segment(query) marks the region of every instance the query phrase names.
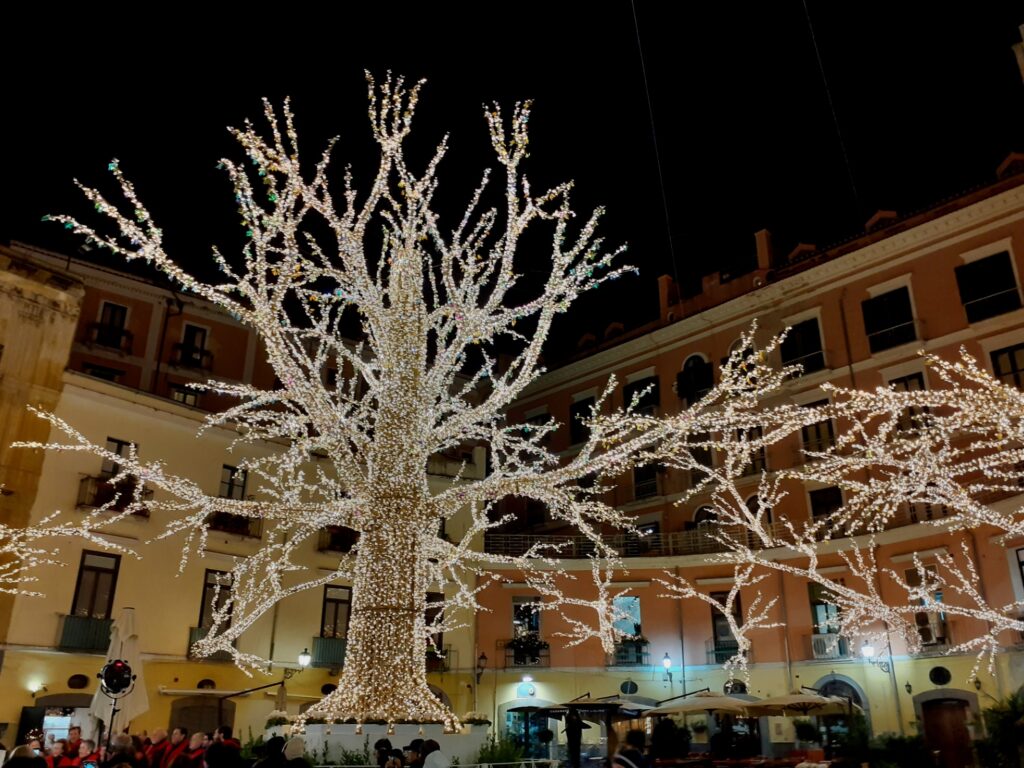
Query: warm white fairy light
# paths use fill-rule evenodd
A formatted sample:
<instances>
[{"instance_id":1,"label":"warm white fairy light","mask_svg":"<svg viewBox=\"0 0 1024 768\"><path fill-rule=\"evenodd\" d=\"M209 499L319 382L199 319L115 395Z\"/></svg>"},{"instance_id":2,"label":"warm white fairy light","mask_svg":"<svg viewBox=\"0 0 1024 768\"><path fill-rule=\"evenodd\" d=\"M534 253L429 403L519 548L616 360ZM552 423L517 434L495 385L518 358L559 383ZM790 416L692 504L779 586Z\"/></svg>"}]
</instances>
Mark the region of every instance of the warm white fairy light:
<instances>
[{"instance_id":1,"label":"warm white fairy light","mask_svg":"<svg viewBox=\"0 0 1024 768\"><path fill-rule=\"evenodd\" d=\"M208 381L204 388L239 399L238 405L206 420L237 429L236 450L255 442L276 447L269 455L238 462L259 486L255 500L226 500L135 456L115 457L122 474L163 492L146 506L169 517L163 535L186 534L182 563L206 542L208 516L219 511L264 520L269 531L258 554L235 565L231 594L219 607L199 653L228 652L248 670L266 662L235 650L233 640L284 597L344 576L354 585L344 674L337 689L306 713L331 720L440 721L454 729L459 720L431 694L426 681L425 651L433 633L458 626L457 616L480 610L479 592L514 572L537 590L545 610L588 609L593 622L569 620L570 643L598 637L607 651L619 636L612 575L621 572L621 556L603 537L606 527L635 531L629 516L602 502L603 486L581 487L583 477L611 479L639 464L653 462L706 473L692 493L710 494L719 522L716 535L730 550L718 558L734 567L735 581L723 603L670 574L662 582L667 593L711 603L728 618L741 650L734 664L744 665L751 631L775 625L775 600L759 597L741 625L731 612L739 590L760 583L771 570L799 575L828 586L843 609L842 632L905 628L931 592L908 585L903 606L886 606L874 581L870 533L879 524L877 479L859 475L884 458L886 511L908 501L939 499L963 512L965 522L993 520L977 497L978 472L1004 469L1023 455L988 458L1024 435L1018 418L976 457L964 452L953 438L970 417L925 423L913 439L933 449L910 455L889 429L908 404L933 408L958 403L943 393L834 393L830 406L804 409L777 397L794 371L769 366L780 340L756 350L753 330L722 371L722 381L701 402L666 420L626 411L601 414L616 384L610 381L593 412L588 439L573 457L562 459L547 449L543 438L559 425L508 425L502 414L543 371L538 358L553 321L579 294L621 274L595 234L599 210L572 235L568 184L535 197L520 167L527 153L530 104L518 105L508 126L497 107L486 112L493 146L505 174L501 209L481 210L489 177L485 174L457 228L446 233L431 208L446 139L420 176L407 167L403 149L420 91L390 78L379 87L370 79L370 119L381 162L369 189L360 196L347 175L339 202L329 190L327 153L303 176L290 109L279 118L268 104L269 140L249 125L234 132L248 159L241 165L225 159L248 241L237 261L213 252L224 281L206 284L185 272L165 253L161 232L114 160L110 167L127 201L127 213L90 187L82 190L119 227L117 236L105 236L67 216L53 219L128 260L143 259L201 298L220 307L258 332L281 387L271 390ZM557 546L535 545L521 557L496 555L473 549L484 533L507 521L496 514L497 502L512 495L541 501L552 517L576 529L593 544L594 600L566 597ZM842 483L851 503L839 513L845 527L865 534L840 554L865 588L833 586L817 567L821 542L835 532L827 523L769 525L768 513L783 496L786 479ZM752 455L829 416L853 424L836 448L803 469L761 475L758 506L748 509L737 485ZM535 299L510 306L509 293L519 280L514 263L520 235L535 219L553 223L550 273ZM301 545L325 526L345 526L361 533L358 545L333 574L311 578L295 557ZM427 471L429 456L464 444L488 446L491 472L476 482L459 476L443 490L431 491ZM937 579L976 595L974 566L940 559ZM992 608L943 605L947 613L980 617L996 630L1022 625ZM44 415L68 440L53 448L107 453L53 415ZM457 544L438 537L439 524L468 509L468 530ZM444 611L432 624L425 619L427 590L445 592ZM520 351L503 369L496 364L495 341L517 341ZM342 335L343 318L359 321L365 342L353 343ZM367 252L369 233L383 232L380 256ZM970 460L972 470L938 478L950 464ZM1020 531L1020 514L1001 517L1002 531ZM337 387L325 386L324 369L337 370ZM781 548L804 559L780 559L767 554ZM716 452L715 467L705 468L699 453Z\"/></svg>"}]
</instances>

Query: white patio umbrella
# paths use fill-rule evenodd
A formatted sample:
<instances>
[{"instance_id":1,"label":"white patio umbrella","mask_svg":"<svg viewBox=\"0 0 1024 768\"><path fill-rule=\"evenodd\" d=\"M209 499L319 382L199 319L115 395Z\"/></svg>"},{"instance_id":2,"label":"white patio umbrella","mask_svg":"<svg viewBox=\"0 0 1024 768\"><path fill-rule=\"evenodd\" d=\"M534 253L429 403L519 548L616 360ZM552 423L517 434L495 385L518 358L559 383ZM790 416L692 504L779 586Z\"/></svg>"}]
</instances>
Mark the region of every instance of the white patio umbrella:
<instances>
[{"instance_id":1,"label":"white patio umbrella","mask_svg":"<svg viewBox=\"0 0 1024 768\"><path fill-rule=\"evenodd\" d=\"M148 697L143 677L143 671L133 608L124 608L111 627L111 639L104 662L120 659L128 663L136 677L131 693L118 699L116 706L118 711L113 726L118 729L125 726L133 719L148 711L149 707ZM90 715L104 721L109 732L111 724L112 700L97 686L90 708Z\"/></svg>"},{"instance_id":2,"label":"white patio umbrella","mask_svg":"<svg viewBox=\"0 0 1024 768\"><path fill-rule=\"evenodd\" d=\"M643 714L647 716L670 714L718 713L745 716L751 705L761 703L747 701L711 691L702 691L691 696L651 709L646 710Z\"/></svg>"},{"instance_id":3,"label":"white patio umbrella","mask_svg":"<svg viewBox=\"0 0 1024 768\"><path fill-rule=\"evenodd\" d=\"M833 696L824 696L812 693L794 692L789 694L764 699L750 703L749 710L752 715L759 716L810 716L845 715L853 710L860 711L860 707L844 698Z\"/></svg>"}]
</instances>

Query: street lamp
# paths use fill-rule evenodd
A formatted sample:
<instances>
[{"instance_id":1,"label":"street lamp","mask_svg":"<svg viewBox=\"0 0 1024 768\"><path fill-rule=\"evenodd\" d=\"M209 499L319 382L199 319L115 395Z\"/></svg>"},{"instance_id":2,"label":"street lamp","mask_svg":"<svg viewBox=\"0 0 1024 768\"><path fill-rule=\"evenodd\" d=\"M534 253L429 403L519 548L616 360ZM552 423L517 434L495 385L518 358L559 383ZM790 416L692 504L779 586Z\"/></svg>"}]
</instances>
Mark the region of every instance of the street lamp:
<instances>
[{"instance_id":1,"label":"street lamp","mask_svg":"<svg viewBox=\"0 0 1024 768\"><path fill-rule=\"evenodd\" d=\"M305 648L298 656L297 660L300 668L304 669L309 667L312 659L307 647Z\"/></svg>"},{"instance_id":2,"label":"street lamp","mask_svg":"<svg viewBox=\"0 0 1024 768\"><path fill-rule=\"evenodd\" d=\"M477 660L476 667L476 681L478 685L486 668L488 659L485 653L482 651Z\"/></svg>"},{"instance_id":3,"label":"street lamp","mask_svg":"<svg viewBox=\"0 0 1024 768\"><path fill-rule=\"evenodd\" d=\"M670 655L666 652L662 660L662 665L664 669L664 680L672 684L672 674L671 670L672 662Z\"/></svg>"}]
</instances>

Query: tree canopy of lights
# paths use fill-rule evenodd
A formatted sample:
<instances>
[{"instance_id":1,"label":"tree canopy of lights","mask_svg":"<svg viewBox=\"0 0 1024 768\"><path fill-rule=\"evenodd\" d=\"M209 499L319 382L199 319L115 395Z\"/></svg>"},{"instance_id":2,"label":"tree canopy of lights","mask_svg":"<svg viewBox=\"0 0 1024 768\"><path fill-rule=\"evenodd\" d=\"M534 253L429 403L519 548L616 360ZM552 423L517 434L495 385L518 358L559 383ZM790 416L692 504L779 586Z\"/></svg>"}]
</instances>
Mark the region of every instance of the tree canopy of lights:
<instances>
[{"instance_id":1,"label":"tree canopy of lights","mask_svg":"<svg viewBox=\"0 0 1024 768\"><path fill-rule=\"evenodd\" d=\"M707 396L679 414L658 418L637 411L638 394L619 411L606 406L617 384L611 379L587 420L588 438L571 457L556 456L545 439L560 424L507 424L505 411L543 371L539 357L552 323L580 294L624 273L596 234L600 210L579 221L570 205L570 183L536 194L524 173L531 104L517 104L510 118L496 106L484 111L501 176L496 205L488 208L490 173L486 171L458 221L442 222L432 206L447 137L422 169L409 167L404 150L421 88L390 77L380 85L369 77L369 116L380 164L364 192L346 172L337 198L329 180L331 146L311 166L301 164L291 111L265 105L266 132L249 125L235 131L245 162L220 161L233 186L247 241L235 257L212 252L223 278L207 283L186 272L164 249L163 235L115 159L109 166L126 200L115 204L90 186L81 189L118 230L109 236L66 215L51 218L127 260L144 260L166 274L185 290L223 309L259 334L278 382L272 389L210 380L202 387L237 399L238 404L206 420L238 431L233 451L258 442L278 450L239 463L257 483L252 499L221 499L156 462L111 455L56 416L44 413L64 440L30 447L96 452L119 465L119 477L160 491L145 506L168 521L162 535L183 535L182 567L205 543L212 513L263 519L266 533L257 552L234 565L230 597L215 603L213 627L194 649L202 655L225 651L245 670L265 669L266 660L236 650L235 639L286 596L344 578L354 587L346 656L339 687L305 713L330 720L439 721L455 728L458 719L429 691L425 652L435 635L472 621L482 590L502 579L524 580L542 597L541 610L564 612L569 645L597 638L608 653L623 636L614 581L624 562L605 534L611 529L637 532L630 516L605 502L609 484L635 466L654 462L703 474L689 495L709 494L718 521L713 530L729 551L717 557L734 570L735 583L722 604L682 578L665 573L664 593L709 601L729 618L740 649L732 663L744 665L752 634L782 621L775 598L758 593L741 623L730 609L740 590L760 590L768 575L779 570L823 583L841 609L841 632L910 631L914 612L933 610L938 580L971 598L940 609L989 623L973 648L992 650L998 630L1022 627L1011 606L991 607L979 598L976 572L957 552L940 559L938 569L918 564L922 583L907 584L904 605L888 606L878 599L870 538L901 505L927 500L959 510L940 524L964 528L979 522L1017 531L1020 514L996 515L976 499L974 474L950 472L963 426L955 417L981 419L981 411L958 408L957 393L835 392L830 405L815 409L787 405L778 395L794 371L773 367L778 338L757 349L753 330L722 370L721 381ZM559 547L538 542L519 557L486 553L480 545L484 533L508 522L497 504L510 496L534 500L592 544L592 599L564 589L575 576L559 567ZM762 474L757 506L747 507L738 491L753 453L827 417L845 425L837 444L804 468ZM770 510L787 491L787 481L843 484L848 504L826 523L769 522ZM343 526L360 534L352 554L326 575L301 562L302 546L327 526ZM485 478L457 476L440 488L430 485L429 457L461 446L485 446L489 459ZM839 551L864 584L839 588L817 570L820 549L845 531L855 533ZM520 238L531 225L550 232L549 251L530 253L530 268L546 265L546 279L522 300ZM1000 452L1023 429L1017 420L980 454ZM928 412L910 432L893 427L910 406ZM442 536L443 524L460 514L468 520L459 542ZM990 381L974 383L1001 396L1021 398ZM427 592L444 593L440 611L428 611ZM712 469L697 454L706 449L718 454ZM342 331L353 321L360 330L354 339ZM961 369L941 368L955 384ZM498 350L515 350L498 366Z\"/></svg>"}]
</instances>

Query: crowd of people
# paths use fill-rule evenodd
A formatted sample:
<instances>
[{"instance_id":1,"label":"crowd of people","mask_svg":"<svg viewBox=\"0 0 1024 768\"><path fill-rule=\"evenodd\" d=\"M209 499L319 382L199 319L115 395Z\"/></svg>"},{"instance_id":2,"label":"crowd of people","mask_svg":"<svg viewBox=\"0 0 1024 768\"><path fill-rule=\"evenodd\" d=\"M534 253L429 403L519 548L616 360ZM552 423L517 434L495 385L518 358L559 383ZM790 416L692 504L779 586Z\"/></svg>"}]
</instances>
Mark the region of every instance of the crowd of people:
<instances>
[{"instance_id":1,"label":"crowd of people","mask_svg":"<svg viewBox=\"0 0 1024 768\"><path fill-rule=\"evenodd\" d=\"M108 745L81 738L81 727L71 726L67 738L46 740L41 732L29 732L27 742L11 752L3 768L246 768L250 764L242 759L240 742L233 737L231 726L223 726L212 733L198 732L189 734L188 729L180 726L170 732L159 728L149 735L129 735L125 733L115 735ZM393 748L388 739L380 739L374 744L376 768L450 768L450 761L441 751L437 740L415 739L402 749ZM305 757L305 743L300 735L286 739L276 735L257 749L259 757L250 768L311 768Z\"/></svg>"}]
</instances>

